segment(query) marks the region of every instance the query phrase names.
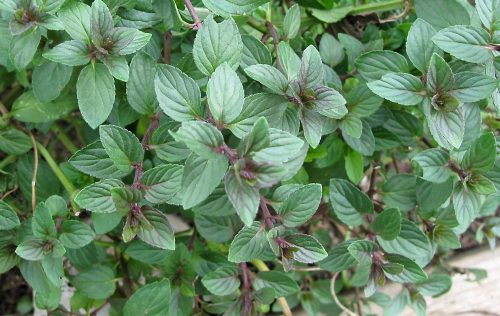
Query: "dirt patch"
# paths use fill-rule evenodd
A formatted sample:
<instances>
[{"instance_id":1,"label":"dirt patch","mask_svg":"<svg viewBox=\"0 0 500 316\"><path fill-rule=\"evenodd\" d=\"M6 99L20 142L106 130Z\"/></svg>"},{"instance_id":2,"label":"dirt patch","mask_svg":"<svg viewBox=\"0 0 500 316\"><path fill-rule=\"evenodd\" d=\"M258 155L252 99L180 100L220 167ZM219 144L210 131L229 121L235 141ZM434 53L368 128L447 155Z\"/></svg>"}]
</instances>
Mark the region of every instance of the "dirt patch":
<instances>
[{"instance_id":1,"label":"dirt patch","mask_svg":"<svg viewBox=\"0 0 500 316\"><path fill-rule=\"evenodd\" d=\"M8 272L0 275L0 315L20 315L17 309L17 305L22 299L31 298L32 296L32 290L31 288L22 277L18 269L12 269Z\"/></svg>"}]
</instances>

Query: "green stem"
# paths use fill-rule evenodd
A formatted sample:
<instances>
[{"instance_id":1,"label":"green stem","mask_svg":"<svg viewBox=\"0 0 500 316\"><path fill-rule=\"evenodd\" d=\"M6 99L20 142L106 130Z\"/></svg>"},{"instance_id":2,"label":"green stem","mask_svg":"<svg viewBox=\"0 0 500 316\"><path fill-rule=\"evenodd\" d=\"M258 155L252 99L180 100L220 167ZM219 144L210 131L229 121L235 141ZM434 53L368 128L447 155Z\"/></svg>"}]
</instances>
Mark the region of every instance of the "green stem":
<instances>
[{"instance_id":1,"label":"green stem","mask_svg":"<svg viewBox=\"0 0 500 316\"><path fill-rule=\"evenodd\" d=\"M281 307L282 311L285 316L291 316L293 315L285 297L279 297L277 300ZM257 259L255 259L250 262L261 272L264 271L269 271L269 269L265 263L261 260Z\"/></svg>"},{"instance_id":2,"label":"green stem","mask_svg":"<svg viewBox=\"0 0 500 316\"><path fill-rule=\"evenodd\" d=\"M379 11L385 11L392 10L400 8L404 6L404 1L402 0L386 0L388 1L373 3L369 3L353 7L351 11L350 10L349 15L357 15L369 13Z\"/></svg>"},{"instance_id":3,"label":"green stem","mask_svg":"<svg viewBox=\"0 0 500 316\"><path fill-rule=\"evenodd\" d=\"M11 163L12 163L16 160L16 156L14 155L9 155L6 157L1 161L0 162L0 170L1 170L5 167Z\"/></svg>"},{"instance_id":4,"label":"green stem","mask_svg":"<svg viewBox=\"0 0 500 316\"><path fill-rule=\"evenodd\" d=\"M41 144L37 142L37 146L38 150L43 157L45 159L49 166L70 196L70 200L74 210L78 212L79 208L74 202L73 200L74 194L78 191L74 186L64 174L56 162L45 147Z\"/></svg>"},{"instance_id":5,"label":"green stem","mask_svg":"<svg viewBox=\"0 0 500 316\"><path fill-rule=\"evenodd\" d=\"M79 150L75 144L74 144L65 132L59 125L55 124L51 126L51 130L55 133L56 136L62 143L71 154L77 153L75 152Z\"/></svg>"}]
</instances>

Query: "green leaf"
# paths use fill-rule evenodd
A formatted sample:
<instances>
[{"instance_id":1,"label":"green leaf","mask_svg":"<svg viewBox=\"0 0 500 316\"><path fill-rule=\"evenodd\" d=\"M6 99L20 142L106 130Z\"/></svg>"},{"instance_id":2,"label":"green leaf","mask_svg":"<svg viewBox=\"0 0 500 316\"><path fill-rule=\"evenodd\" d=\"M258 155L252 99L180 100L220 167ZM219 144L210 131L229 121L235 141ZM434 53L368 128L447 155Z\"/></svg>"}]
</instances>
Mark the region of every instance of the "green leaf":
<instances>
[{"instance_id":1,"label":"green leaf","mask_svg":"<svg viewBox=\"0 0 500 316\"><path fill-rule=\"evenodd\" d=\"M286 110L288 101L283 96L267 93L260 93L248 96L244 99L243 109L238 118L235 119L228 127L235 136L239 138L242 138L250 132L255 122L261 117L265 117L271 127L277 127L281 123L283 114ZM273 104L273 106L269 106L269 104Z\"/></svg>"},{"instance_id":2,"label":"green leaf","mask_svg":"<svg viewBox=\"0 0 500 316\"><path fill-rule=\"evenodd\" d=\"M270 65L272 62L271 56L266 46L259 40L252 36L248 35L242 35L243 48L241 57L240 66L244 69L253 65L262 64L266 64Z\"/></svg>"},{"instance_id":3,"label":"green leaf","mask_svg":"<svg viewBox=\"0 0 500 316\"><path fill-rule=\"evenodd\" d=\"M15 252L17 255L25 260L34 261L38 261L43 259L46 255L44 249L46 243L40 239L31 238L24 241L19 244L16 249Z\"/></svg>"},{"instance_id":4,"label":"green leaf","mask_svg":"<svg viewBox=\"0 0 500 316\"><path fill-rule=\"evenodd\" d=\"M437 225L432 232L432 238L434 242L441 246L452 249L457 249L461 248L461 245L459 236L450 228L445 226L439 225Z\"/></svg>"},{"instance_id":5,"label":"green leaf","mask_svg":"<svg viewBox=\"0 0 500 316\"><path fill-rule=\"evenodd\" d=\"M87 225L81 222L74 220L65 220L61 226L61 232L59 238L61 242L66 248L75 249L82 248L94 240L95 234L93 230Z\"/></svg>"},{"instance_id":6,"label":"green leaf","mask_svg":"<svg viewBox=\"0 0 500 316\"><path fill-rule=\"evenodd\" d=\"M427 75L427 88L432 92L436 94L441 94L449 91L453 89L454 83L454 76L450 67L442 57L434 53L431 58L429 67Z\"/></svg>"},{"instance_id":7,"label":"green leaf","mask_svg":"<svg viewBox=\"0 0 500 316\"><path fill-rule=\"evenodd\" d=\"M112 199L111 192L111 188L122 187L125 185L120 180L114 179L109 179L107 180L103 180L90 185L82 189L75 197L75 202L81 207L89 211L99 213L109 213L116 212L116 208Z\"/></svg>"},{"instance_id":8,"label":"green leaf","mask_svg":"<svg viewBox=\"0 0 500 316\"><path fill-rule=\"evenodd\" d=\"M434 254L429 240L424 233L420 230L416 224L405 219L402 219L400 232L397 238L393 240L385 240L379 237L376 239L384 251L391 254L399 254L413 260L421 267L425 266L431 259Z\"/></svg>"},{"instance_id":9,"label":"green leaf","mask_svg":"<svg viewBox=\"0 0 500 316\"><path fill-rule=\"evenodd\" d=\"M385 74L393 73L408 72L409 68L407 61L402 55L392 51L373 51L361 55L356 59L355 64L358 71L365 80L369 81L380 80Z\"/></svg>"},{"instance_id":10,"label":"green leaf","mask_svg":"<svg viewBox=\"0 0 500 316\"><path fill-rule=\"evenodd\" d=\"M236 268L225 267L221 267L216 270L204 275L201 281L204 286L214 295L223 296L229 295L235 292L240 286L240 282Z\"/></svg>"},{"instance_id":11,"label":"green leaf","mask_svg":"<svg viewBox=\"0 0 500 316\"><path fill-rule=\"evenodd\" d=\"M343 61L345 56L343 48L339 41L329 33L326 33L322 35L319 45L319 51L322 61L328 65L332 67L336 66Z\"/></svg>"},{"instance_id":12,"label":"green leaf","mask_svg":"<svg viewBox=\"0 0 500 316\"><path fill-rule=\"evenodd\" d=\"M493 181L486 177L480 174L473 174L468 183L469 188L474 192L478 194L485 195L493 194L497 191L493 182Z\"/></svg>"},{"instance_id":13,"label":"green leaf","mask_svg":"<svg viewBox=\"0 0 500 316\"><path fill-rule=\"evenodd\" d=\"M438 208L446 202L450 196L453 190L453 179L449 177L446 181L439 183L429 182L423 179L418 178L416 184L416 200L422 211L429 211L434 210Z\"/></svg>"},{"instance_id":14,"label":"green leaf","mask_svg":"<svg viewBox=\"0 0 500 316\"><path fill-rule=\"evenodd\" d=\"M366 84L358 84L346 95L347 105L349 109L349 113L348 117L351 115L360 118L368 117L375 113L379 108L382 104L384 100L380 97L372 92Z\"/></svg>"},{"instance_id":15,"label":"green leaf","mask_svg":"<svg viewBox=\"0 0 500 316\"><path fill-rule=\"evenodd\" d=\"M229 123L238 117L242 109L244 101L244 91L241 82L236 73L226 62L217 67L215 71L210 78L207 85L207 99L210 112L215 120L221 124Z\"/></svg>"},{"instance_id":16,"label":"green leaf","mask_svg":"<svg viewBox=\"0 0 500 316\"><path fill-rule=\"evenodd\" d=\"M139 261L149 264L160 264L166 261L167 257L171 256L171 252L153 247L139 240L134 240L127 246L124 252L126 254L132 258Z\"/></svg>"},{"instance_id":17,"label":"green leaf","mask_svg":"<svg viewBox=\"0 0 500 316\"><path fill-rule=\"evenodd\" d=\"M390 263L394 263L403 265L405 267L401 273L394 274L387 272L389 271L383 270L386 276L393 281L401 283L414 283L424 281L427 277L426 273L422 269L419 265L417 265L414 261L403 256L398 254L386 254L385 257Z\"/></svg>"},{"instance_id":18,"label":"green leaf","mask_svg":"<svg viewBox=\"0 0 500 316\"><path fill-rule=\"evenodd\" d=\"M321 268L331 272L339 272L347 269L356 265L358 261L349 253L348 248L352 241L344 241L328 252L328 257L321 261L319 264Z\"/></svg>"},{"instance_id":19,"label":"green leaf","mask_svg":"<svg viewBox=\"0 0 500 316\"><path fill-rule=\"evenodd\" d=\"M478 0L475 7L483 25L490 30L496 30L497 24L500 20L500 3L496 0Z\"/></svg>"},{"instance_id":20,"label":"green leaf","mask_svg":"<svg viewBox=\"0 0 500 316\"><path fill-rule=\"evenodd\" d=\"M354 115L347 115L340 121L339 126L339 128L343 131L341 132L347 134L350 136L354 138L360 138L362 134L362 129L363 127L361 119Z\"/></svg>"},{"instance_id":21,"label":"green leaf","mask_svg":"<svg viewBox=\"0 0 500 316\"><path fill-rule=\"evenodd\" d=\"M77 90L78 105L84 119L92 128L96 128L105 121L111 112L115 98L115 90L113 78L108 69L102 64L91 64L84 67L80 73L76 86Z\"/></svg>"},{"instance_id":22,"label":"green leaf","mask_svg":"<svg viewBox=\"0 0 500 316\"><path fill-rule=\"evenodd\" d=\"M449 160L449 154L445 151L441 149L437 148L431 148L433 149L428 149L419 153L412 158L412 161L416 161L422 169L423 173L422 178L426 180L431 182L440 183L446 181L450 176L450 172L448 168L447 168Z\"/></svg>"},{"instance_id":23,"label":"green leaf","mask_svg":"<svg viewBox=\"0 0 500 316\"><path fill-rule=\"evenodd\" d=\"M438 30L453 25L466 25L470 24L470 18L469 14L463 5L459 1L451 0L420 0L415 3L417 16L420 18L425 20Z\"/></svg>"},{"instance_id":24,"label":"green leaf","mask_svg":"<svg viewBox=\"0 0 500 316\"><path fill-rule=\"evenodd\" d=\"M442 146L448 149L456 148L460 148L462 142L464 137L465 129L464 113L463 108L459 108L450 112L432 110L431 114L427 117L429 128L436 141Z\"/></svg>"},{"instance_id":25,"label":"green leaf","mask_svg":"<svg viewBox=\"0 0 500 316\"><path fill-rule=\"evenodd\" d=\"M243 46L240 34L237 26L232 18L219 23L214 20L212 15L209 15L204 21L201 29L197 32L193 47L193 55L196 65L201 72L208 76L212 74L218 66L226 62L234 71L239 65Z\"/></svg>"},{"instance_id":26,"label":"green leaf","mask_svg":"<svg viewBox=\"0 0 500 316\"><path fill-rule=\"evenodd\" d=\"M347 248L350 255L361 265L372 265L372 254L376 249L376 245L372 241L366 240L358 240L351 243Z\"/></svg>"},{"instance_id":27,"label":"green leaf","mask_svg":"<svg viewBox=\"0 0 500 316\"><path fill-rule=\"evenodd\" d=\"M121 81L127 82L129 78L129 67L127 59L123 56L109 55L98 59L106 66L113 77Z\"/></svg>"},{"instance_id":28,"label":"green leaf","mask_svg":"<svg viewBox=\"0 0 500 316\"><path fill-rule=\"evenodd\" d=\"M20 222L18 217L15 211L10 206L10 205L5 202L0 200L0 230L9 230L14 228L20 225Z\"/></svg>"},{"instance_id":29,"label":"green leaf","mask_svg":"<svg viewBox=\"0 0 500 316\"><path fill-rule=\"evenodd\" d=\"M84 173L100 179L107 178L120 178L128 174L131 170L125 171L119 170L107 154L100 141L96 141L91 143L78 151L68 160L71 166Z\"/></svg>"},{"instance_id":30,"label":"green leaf","mask_svg":"<svg viewBox=\"0 0 500 316\"><path fill-rule=\"evenodd\" d=\"M291 7L287 12L284 19L283 23L283 27L284 33L287 39L293 39L299 34L301 22L301 14L299 5L296 4Z\"/></svg>"},{"instance_id":31,"label":"green leaf","mask_svg":"<svg viewBox=\"0 0 500 316\"><path fill-rule=\"evenodd\" d=\"M264 271L256 274L253 285L255 290L259 290L263 288L270 288L275 290L275 297L285 297L293 294L299 291L299 287L295 281L289 276L286 273L277 271Z\"/></svg>"},{"instance_id":32,"label":"green leaf","mask_svg":"<svg viewBox=\"0 0 500 316\"><path fill-rule=\"evenodd\" d=\"M245 136L240 143L238 147L238 154L243 157L266 148L270 145L269 128L268 124L266 119L262 117L256 121L250 133Z\"/></svg>"},{"instance_id":33,"label":"green leaf","mask_svg":"<svg viewBox=\"0 0 500 316\"><path fill-rule=\"evenodd\" d=\"M345 168L348 179L354 183L359 183L364 175L364 163L363 156L357 152L351 149L348 149L344 157L345 164Z\"/></svg>"},{"instance_id":34,"label":"green leaf","mask_svg":"<svg viewBox=\"0 0 500 316\"><path fill-rule=\"evenodd\" d=\"M126 88L127 100L132 108L139 113L144 114L152 114L157 106L157 102L155 92L155 85L154 81L156 73L156 63L154 59L144 52L138 52L132 59L130 66L130 73Z\"/></svg>"},{"instance_id":35,"label":"green leaf","mask_svg":"<svg viewBox=\"0 0 500 316\"><path fill-rule=\"evenodd\" d=\"M462 160L461 165L464 169L472 171L482 172L487 172L492 169L495 163L496 156L497 150L497 146L495 136L491 133L485 133L478 138L469 148L465 153Z\"/></svg>"},{"instance_id":36,"label":"green leaf","mask_svg":"<svg viewBox=\"0 0 500 316\"><path fill-rule=\"evenodd\" d=\"M460 102L476 102L489 97L498 86L498 80L488 76L472 72L462 72L455 75L455 81L454 86L450 94L457 98Z\"/></svg>"},{"instance_id":37,"label":"green leaf","mask_svg":"<svg viewBox=\"0 0 500 316\"><path fill-rule=\"evenodd\" d=\"M132 54L146 46L150 39L152 35L148 33L142 32L135 28L118 27L111 30L111 36L113 43L113 45L110 51L112 55L127 55Z\"/></svg>"},{"instance_id":38,"label":"green leaf","mask_svg":"<svg viewBox=\"0 0 500 316\"><path fill-rule=\"evenodd\" d=\"M331 10L326 10L312 9L310 10L313 16L322 21L329 24L338 22L345 18L352 10L353 8L352 6L348 6L344 7L340 6L342 7L334 7L329 9Z\"/></svg>"},{"instance_id":39,"label":"green leaf","mask_svg":"<svg viewBox=\"0 0 500 316\"><path fill-rule=\"evenodd\" d=\"M35 96L32 90L27 91L17 98L12 107L12 115L19 121L30 123L43 123L53 121L67 114L75 109L77 104L74 95L65 95L51 102L45 103L41 103Z\"/></svg>"},{"instance_id":40,"label":"green leaf","mask_svg":"<svg viewBox=\"0 0 500 316\"><path fill-rule=\"evenodd\" d=\"M95 265L89 269L79 273L73 280L72 282L78 291L85 296L89 298L96 299L105 299L109 297L114 293L116 288L115 281L115 275L114 271L110 268L106 266L102 265Z\"/></svg>"},{"instance_id":41,"label":"green leaf","mask_svg":"<svg viewBox=\"0 0 500 316\"><path fill-rule=\"evenodd\" d=\"M435 46L433 42L429 40L436 34L436 31L429 23L422 19L418 18L413 23L408 34L406 45L406 51L410 60L415 66L419 70L423 73L426 73L430 60L434 53L435 53L442 57L442 51Z\"/></svg>"},{"instance_id":42,"label":"green leaf","mask_svg":"<svg viewBox=\"0 0 500 316\"><path fill-rule=\"evenodd\" d=\"M48 61L46 61L33 69L32 78L33 91L38 100L44 103L52 101L58 97L71 78L72 72L72 67L65 66L65 65Z\"/></svg>"},{"instance_id":43,"label":"green leaf","mask_svg":"<svg viewBox=\"0 0 500 316\"><path fill-rule=\"evenodd\" d=\"M399 235L401 227L401 215L400 211L396 208L391 208L385 210L376 216L371 225L373 232L385 240L393 240Z\"/></svg>"},{"instance_id":44,"label":"green leaf","mask_svg":"<svg viewBox=\"0 0 500 316\"><path fill-rule=\"evenodd\" d=\"M166 203L176 195L181 188L183 171L183 166L179 165L167 164L165 165L161 165L148 170L141 176L140 181L146 188L145 198L150 202L156 204Z\"/></svg>"},{"instance_id":45,"label":"green leaf","mask_svg":"<svg viewBox=\"0 0 500 316\"><path fill-rule=\"evenodd\" d=\"M49 238L53 238L57 237L57 232L54 220L53 220L50 212L43 201L37 205L32 221L32 230L34 236L44 240Z\"/></svg>"},{"instance_id":46,"label":"green leaf","mask_svg":"<svg viewBox=\"0 0 500 316\"><path fill-rule=\"evenodd\" d=\"M416 176L409 174L396 174L387 180L382 187L384 195L384 203L390 207L398 208L402 211L405 212L411 209L415 206L416 202L416 196L415 192L416 184Z\"/></svg>"},{"instance_id":47,"label":"green leaf","mask_svg":"<svg viewBox=\"0 0 500 316\"><path fill-rule=\"evenodd\" d=\"M362 121L363 128L362 129L362 133L359 138L355 138L347 134L343 134L344 141L353 149L357 152L363 155L368 156L372 156L375 150L375 139L372 130L370 126L366 121Z\"/></svg>"},{"instance_id":48,"label":"green leaf","mask_svg":"<svg viewBox=\"0 0 500 316\"><path fill-rule=\"evenodd\" d=\"M41 38L41 34L38 28L32 28L32 29L20 35L13 37L10 46L9 56L12 63L16 69L20 70L26 68L33 58L36 52Z\"/></svg>"},{"instance_id":49,"label":"green leaf","mask_svg":"<svg viewBox=\"0 0 500 316\"><path fill-rule=\"evenodd\" d=\"M193 212L198 215L222 216L223 217L236 214L236 213L226 194L223 186L219 186L209 195L207 199L200 204L193 208Z\"/></svg>"},{"instance_id":50,"label":"green leaf","mask_svg":"<svg viewBox=\"0 0 500 316\"><path fill-rule=\"evenodd\" d=\"M438 296L446 292L451 288L452 282L451 278L448 274L440 273L432 273L427 279L416 284L418 290L422 295L429 296Z\"/></svg>"},{"instance_id":51,"label":"green leaf","mask_svg":"<svg viewBox=\"0 0 500 316\"><path fill-rule=\"evenodd\" d=\"M117 168L122 171L129 172L133 169L136 164L142 163L144 155L144 150L140 142L134 134L124 128L112 125L102 125L99 129L100 140L106 152Z\"/></svg>"},{"instance_id":52,"label":"green leaf","mask_svg":"<svg viewBox=\"0 0 500 316\"><path fill-rule=\"evenodd\" d=\"M238 217L234 213L224 216L211 216L212 214L203 215L203 214L200 215L196 214L194 219L195 227L202 237L209 241L218 243L222 243L232 240L237 230L241 224Z\"/></svg>"},{"instance_id":53,"label":"green leaf","mask_svg":"<svg viewBox=\"0 0 500 316\"><path fill-rule=\"evenodd\" d=\"M483 29L477 27L460 25L461 26L451 26L440 31L431 39L435 44L444 51L459 59L473 63L484 63L491 59L491 53L488 45L489 37L488 32Z\"/></svg>"},{"instance_id":54,"label":"green leaf","mask_svg":"<svg viewBox=\"0 0 500 316\"><path fill-rule=\"evenodd\" d=\"M7 248L1 248L0 246L0 273L4 273L7 272L15 266L17 265L20 260L16 253Z\"/></svg>"},{"instance_id":55,"label":"green leaf","mask_svg":"<svg viewBox=\"0 0 500 316\"><path fill-rule=\"evenodd\" d=\"M292 247L293 255L293 260L304 263L312 263L320 261L326 258L328 255L323 247L314 237L304 234L292 234L294 235L289 235L284 238L287 243Z\"/></svg>"},{"instance_id":56,"label":"green leaf","mask_svg":"<svg viewBox=\"0 0 500 316\"><path fill-rule=\"evenodd\" d=\"M267 162L272 162L279 163L288 161L293 157L300 152L304 144L303 140L289 133L283 131L279 129L271 128L269 130L269 137L270 141L267 147L258 151L254 153L253 160L264 163Z\"/></svg>"},{"instance_id":57,"label":"green leaf","mask_svg":"<svg viewBox=\"0 0 500 316\"><path fill-rule=\"evenodd\" d=\"M162 249L171 250L175 250L175 237L167 217L161 212L155 209L147 208L143 208L142 213L143 217L141 217L137 234L140 239L148 244Z\"/></svg>"},{"instance_id":58,"label":"green leaf","mask_svg":"<svg viewBox=\"0 0 500 316\"><path fill-rule=\"evenodd\" d=\"M67 2L66 4L58 13L59 20L63 23L65 31L75 40L86 43L90 43L91 37L91 7L81 2Z\"/></svg>"},{"instance_id":59,"label":"green leaf","mask_svg":"<svg viewBox=\"0 0 500 316\"><path fill-rule=\"evenodd\" d=\"M78 66L85 65L90 62L90 57L88 53L88 46L80 41L75 40L71 40L59 44L50 50L44 53L43 57L51 61L69 66Z\"/></svg>"},{"instance_id":60,"label":"green leaf","mask_svg":"<svg viewBox=\"0 0 500 316\"><path fill-rule=\"evenodd\" d=\"M223 157L216 159L206 159L193 154L186 160L183 174L182 185L183 198L182 203L184 208L187 209L197 205L206 199L215 189L220 183L226 173L228 167L228 163L227 159Z\"/></svg>"},{"instance_id":61,"label":"green leaf","mask_svg":"<svg viewBox=\"0 0 500 316\"><path fill-rule=\"evenodd\" d=\"M362 221L361 214L369 214L373 213L373 205L368 196L348 181L343 179L330 179L330 200L332 204L334 212L338 216L340 220L349 225L359 225Z\"/></svg>"},{"instance_id":62,"label":"green leaf","mask_svg":"<svg viewBox=\"0 0 500 316\"><path fill-rule=\"evenodd\" d=\"M266 233L260 222L255 221L249 226L243 227L234 238L230 245L228 257L229 261L238 263L241 262L247 262L259 258L263 254L266 249L267 244Z\"/></svg>"},{"instance_id":63,"label":"green leaf","mask_svg":"<svg viewBox=\"0 0 500 316\"><path fill-rule=\"evenodd\" d=\"M188 121L198 117L202 117L204 113L204 109L201 104L201 96L199 88L195 81L189 77L177 68L169 65L158 66L156 76L154 81L156 94L161 109L169 116L173 119L180 122Z\"/></svg>"},{"instance_id":64,"label":"green leaf","mask_svg":"<svg viewBox=\"0 0 500 316\"><path fill-rule=\"evenodd\" d=\"M296 78L301 64L301 60L292 48L287 42L281 41L278 45L277 53L279 62L281 65L286 76L289 81Z\"/></svg>"},{"instance_id":65,"label":"green leaf","mask_svg":"<svg viewBox=\"0 0 500 316\"><path fill-rule=\"evenodd\" d=\"M243 223L247 226L251 226L254 220L258 210L260 196L258 189L245 182L236 171L230 170L225 176L224 184L227 195L232 204Z\"/></svg>"},{"instance_id":66,"label":"green leaf","mask_svg":"<svg viewBox=\"0 0 500 316\"><path fill-rule=\"evenodd\" d=\"M14 128L3 130L0 134L0 150L7 154L16 155L20 155L25 153L32 148L31 139L24 133Z\"/></svg>"},{"instance_id":67,"label":"green leaf","mask_svg":"<svg viewBox=\"0 0 500 316\"><path fill-rule=\"evenodd\" d=\"M129 212L131 208L131 203L137 203L141 200L143 196L142 192L137 189L129 187L119 187L111 189L111 196L117 210L121 214L125 214Z\"/></svg>"},{"instance_id":68,"label":"green leaf","mask_svg":"<svg viewBox=\"0 0 500 316\"><path fill-rule=\"evenodd\" d=\"M146 284L133 293L133 294L127 301L124 306L123 311L123 316L148 315L167 315L171 304L171 292L170 281L165 278L162 280Z\"/></svg>"},{"instance_id":69,"label":"green leaf","mask_svg":"<svg viewBox=\"0 0 500 316\"><path fill-rule=\"evenodd\" d=\"M313 45L310 45L304 50L299 69L297 78L302 91L315 88L323 84L324 76L323 72L323 68L320 54L317 50Z\"/></svg>"},{"instance_id":70,"label":"green leaf","mask_svg":"<svg viewBox=\"0 0 500 316\"><path fill-rule=\"evenodd\" d=\"M283 225L290 227L296 227L301 225L311 218L311 216L315 214L322 198L322 188L320 184L308 184L291 193L280 208L278 214L283 220Z\"/></svg>"},{"instance_id":71,"label":"green leaf","mask_svg":"<svg viewBox=\"0 0 500 316\"><path fill-rule=\"evenodd\" d=\"M220 147L224 144L223 136L219 130L211 124L209 123L198 121L191 121L183 123L176 133L171 132L176 140L185 143L188 148L201 157L208 159L216 159L223 156L220 151Z\"/></svg>"},{"instance_id":72,"label":"green leaf","mask_svg":"<svg viewBox=\"0 0 500 316\"><path fill-rule=\"evenodd\" d=\"M265 0L240 0L236 2L229 0L202 0L203 4L210 10L221 16L228 17L232 15L243 15L251 12L260 6L268 2Z\"/></svg>"},{"instance_id":73,"label":"green leaf","mask_svg":"<svg viewBox=\"0 0 500 316\"><path fill-rule=\"evenodd\" d=\"M459 224L459 230L464 231L470 224L479 214L480 204L480 199L479 195L474 192L464 185L460 183L458 183L456 188L455 188L452 196L453 206L455 210L456 218Z\"/></svg>"},{"instance_id":74,"label":"green leaf","mask_svg":"<svg viewBox=\"0 0 500 316\"><path fill-rule=\"evenodd\" d=\"M245 73L251 78L268 88L273 92L277 94L285 94L287 90L289 85L288 81L283 74L274 67L266 64L255 64L244 69Z\"/></svg>"},{"instance_id":75,"label":"green leaf","mask_svg":"<svg viewBox=\"0 0 500 316\"><path fill-rule=\"evenodd\" d=\"M106 4L101 0L97 0L92 3L91 10L91 30L92 42L98 47L107 35L108 36L114 27L113 19L109 10Z\"/></svg>"},{"instance_id":76,"label":"green leaf","mask_svg":"<svg viewBox=\"0 0 500 316\"><path fill-rule=\"evenodd\" d=\"M423 85L420 79L410 74L400 73L391 73L385 75L379 80L368 83L368 87L377 95L392 102L403 105L415 105L420 103L423 99L426 93Z\"/></svg>"},{"instance_id":77,"label":"green leaf","mask_svg":"<svg viewBox=\"0 0 500 316\"><path fill-rule=\"evenodd\" d=\"M329 118L340 119L346 115L348 111L345 105L346 101L340 93L333 89L328 87L322 86L316 86L313 90L314 100L305 106L309 106L311 110Z\"/></svg>"}]
</instances>

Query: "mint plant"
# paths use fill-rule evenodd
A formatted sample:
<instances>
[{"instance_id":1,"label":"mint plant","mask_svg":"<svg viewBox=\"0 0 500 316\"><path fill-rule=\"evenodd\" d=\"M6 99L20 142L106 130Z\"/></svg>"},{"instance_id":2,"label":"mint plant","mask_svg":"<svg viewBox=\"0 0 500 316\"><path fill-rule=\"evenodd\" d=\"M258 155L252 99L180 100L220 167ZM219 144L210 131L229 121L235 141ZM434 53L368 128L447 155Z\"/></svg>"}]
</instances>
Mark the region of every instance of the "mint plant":
<instances>
[{"instance_id":1,"label":"mint plant","mask_svg":"<svg viewBox=\"0 0 500 316\"><path fill-rule=\"evenodd\" d=\"M9 0L0 2L0 281L17 276L34 294L19 294L17 305L4 312L25 314L39 308L53 315L188 315L292 315L300 310L310 315L362 315L378 304L386 315L398 315L408 306L418 315L426 315L426 298L444 294L451 288L454 273L468 273L481 280L486 273L472 267L451 267L447 260L454 251L486 242L492 249L500 232L499 87L500 1L476 0L475 5L459 0L370 1L166 0ZM387 282L402 283L401 291L392 298L381 290Z\"/></svg>"}]
</instances>

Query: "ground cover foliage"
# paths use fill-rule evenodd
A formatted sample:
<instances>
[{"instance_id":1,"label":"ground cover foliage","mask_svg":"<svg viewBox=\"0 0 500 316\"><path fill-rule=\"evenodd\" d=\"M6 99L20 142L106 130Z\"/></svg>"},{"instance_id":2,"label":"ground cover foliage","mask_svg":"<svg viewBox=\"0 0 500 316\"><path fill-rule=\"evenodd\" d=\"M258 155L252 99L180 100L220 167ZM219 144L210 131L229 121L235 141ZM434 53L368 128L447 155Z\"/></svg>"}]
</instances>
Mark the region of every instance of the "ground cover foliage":
<instances>
[{"instance_id":1,"label":"ground cover foliage","mask_svg":"<svg viewBox=\"0 0 500 316\"><path fill-rule=\"evenodd\" d=\"M29 313L33 305L54 315L94 315L102 309L111 315L291 315L300 309L310 315L367 314L378 304L386 315L398 315L406 306L425 316L426 297L443 295L452 286L451 275L462 272L479 281L486 273L473 267L453 267L446 261L451 254L484 242L493 248L500 231L499 203L500 169L499 148L500 0L388 0L372 1L332 0L270 1L264 0L2 0L0 8L0 274L26 282L33 290L32 298L24 287L13 312ZM394 298L379 290L387 281L404 284ZM62 287L74 289L68 304L61 305Z\"/></svg>"}]
</instances>

